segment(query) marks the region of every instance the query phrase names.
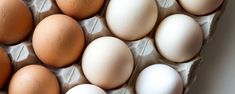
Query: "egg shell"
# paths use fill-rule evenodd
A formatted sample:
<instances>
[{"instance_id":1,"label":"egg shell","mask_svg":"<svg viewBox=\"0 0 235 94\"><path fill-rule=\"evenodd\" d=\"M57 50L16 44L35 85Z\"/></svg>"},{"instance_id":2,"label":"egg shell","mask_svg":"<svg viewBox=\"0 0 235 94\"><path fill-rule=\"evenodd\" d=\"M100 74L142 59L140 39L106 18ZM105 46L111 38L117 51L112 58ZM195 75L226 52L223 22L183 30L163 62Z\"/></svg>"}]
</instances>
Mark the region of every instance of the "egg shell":
<instances>
[{"instance_id":1,"label":"egg shell","mask_svg":"<svg viewBox=\"0 0 235 94\"><path fill-rule=\"evenodd\" d=\"M188 12L195 15L203 15L208 14L214 11L220 6L221 6L221 4L225 1L223 0L179 0L179 2L184 9Z\"/></svg>"},{"instance_id":2,"label":"egg shell","mask_svg":"<svg viewBox=\"0 0 235 94\"><path fill-rule=\"evenodd\" d=\"M76 86L72 88L67 92L65 93L68 94L107 94L104 90L99 87L95 86L96 85L86 84L83 84Z\"/></svg>"},{"instance_id":3,"label":"egg shell","mask_svg":"<svg viewBox=\"0 0 235 94\"><path fill-rule=\"evenodd\" d=\"M11 72L11 62L9 56L8 56L6 51L1 47L0 48L0 89L3 88L6 83L7 82Z\"/></svg>"},{"instance_id":4,"label":"egg shell","mask_svg":"<svg viewBox=\"0 0 235 94\"><path fill-rule=\"evenodd\" d=\"M10 82L8 93L11 94L60 94L60 89L59 84L55 75L46 68L40 65L30 65L22 68L14 74Z\"/></svg>"},{"instance_id":5,"label":"egg shell","mask_svg":"<svg viewBox=\"0 0 235 94\"><path fill-rule=\"evenodd\" d=\"M158 14L158 8L155 0L111 0L108 5L106 13L106 18L107 24L112 33L118 37L124 40L136 40L141 38L147 35L153 28L157 20Z\"/></svg>"},{"instance_id":6,"label":"egg shell","mask_svg":"<svg viewBox=\"0 0 235 94\"><path fill-rule=\"evenodd\" d=\"M125 83L129 78L132 72L134 64L133 57L132 53L128 47L124 42L119 39L112 37L102 37L95 40L88 45L84 52L82 59L82 69L85 75L89 82L100 87L104 89L110 89L115 88Z\"/></svg>"},{"instance_id":7,"label":"egg shell","mask_svg":"<svg viewBox=\"0 0 235 94\"><path fill-rule=\"evenodd\" d=\"M197 55L201 49L201 48L203 41L203 34L202 30L200 26L194 19L189 16L182 14L175 14L170 16L169 16L162 21L159 26L155 34L155 39L156 45L160 54L168 60L175 62L183 62L187 61L191 59Z\"/></svg>"},{"instance_id":8,"label":"egg shell","mask_svg":"<svg viewBox=\"0 0 235 94\"><path fill-rule=\"evenodd\" d=\"M91 16L98 12L101 8L105 0L56 0L57 4L60 9L64 14L68 15L77 19L83 19Z\"/></svg>"},{"instance_id":9,"label":"egg shell","mask_svg":"<svg viewBox=\"0 0 235 94\"><path fill-rule=\"evenodd\" d=\"M78 24L75 20L68 16L60 14L56 14L48 17L41 21L37 26L34 32L33 36L32 45L33 43L33 48L36 54L41 61L46 64L55 67L63 67L68 65L72 63L79 58L83 51L84 46L85 44L85 40L83 31L79 23Z\"/></svg>"},{"instance_id":10,"label":"egg shell","mask_svg":"<svg viewBox=\"0 0 235 94\"><path fill-rule=\"evenodd\" d=\"M30 32L32 28L33 24L32 14L31 13L29 9L24 3L22 0L0 0L0 15L1 13L0 20L0 43L5 44L14 44L19 42L26 38L26 37Z\"/></svg>"},{"instance_id":11,"label":"egg shell","mask_svg":"<svg viewBox=\"0 0 235 94\"><path fill-rule=\"evenodd\" d=\"M182 94L183 88L183 82L180 76L177 72L177 71L170 67L166 65L160 64L155 64L150 66L149 66L142 71L139 75L136 82L136 94Z\"/></svg>"}]
</instances>

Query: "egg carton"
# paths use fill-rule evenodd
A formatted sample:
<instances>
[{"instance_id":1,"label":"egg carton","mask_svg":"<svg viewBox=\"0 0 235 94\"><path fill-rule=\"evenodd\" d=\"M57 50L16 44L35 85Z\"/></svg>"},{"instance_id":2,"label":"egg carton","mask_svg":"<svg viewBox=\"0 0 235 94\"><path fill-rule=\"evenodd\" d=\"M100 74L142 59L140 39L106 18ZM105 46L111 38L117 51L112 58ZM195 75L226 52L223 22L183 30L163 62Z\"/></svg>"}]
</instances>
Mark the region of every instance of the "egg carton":
<instances>
[{"instance_id":1,"label":"egg carton","mask_svg":"<svg viewBox=\"0 0 235 94\"><path fill-rule=\"evenodd\" d=\"M125 41L125 42L131 50L134 57L135 65L131 76L129 80L122 86L115 89L110 90L106 90L108 94L135 94L135 82L140 72L145 68L150 65L155 64L165 64L170 66L176 70L179 73L183 80L184 86L184 90L183 94L186 94L192 84L196 78L196 74L202 62L202 57L201 59L200 53L193 59L187 62L179 63L170 62L161 56L157 50L155 46L154 39L154 33L156 29L158 24L165 18L170 15L175 14L185 14L190 16L194 18L200 25L203 31L204 35L204 40L202 50L206 44L211 38L216 28L216 25L219 19L225 8L226 4L226 0L220 8L214 12L210 14L202 16L195 16L188 13L183 10L179 4L177 0L156 0L158 7L159 13L157 23L152 32L146 36L140 39L133 41ZM63 94L71 88L77 85L82 84L89 83L82 72L80 59L79 59L71 65L66 67L60 68L55 68L45 65L38 59L33 50L31 41L32 35L30 35L27 39L22 42L18 44L12 45L2 45L8 52L8 53L11 58L12 63L13 67L13 72L12 74L21 68L28 65L35 64L39 64L45 66L55 73L60 83L61 89L61 93ZM78 21L81 25L85 34L86 41L86 45L87 45L94 40L100 37L107 36L115 36L112 34L107 26L105 19L105 13L109 0L106 0L104 5L102 9L98 13L92 17L79 21ZM41 20L50 15L62 13L59 9L54 0L24 0L24 1L32 11L34 20L34 26L36 26ZM0 94L7 94L7 85L4 90L0 91Z\"/></svg>"}]
</instances>

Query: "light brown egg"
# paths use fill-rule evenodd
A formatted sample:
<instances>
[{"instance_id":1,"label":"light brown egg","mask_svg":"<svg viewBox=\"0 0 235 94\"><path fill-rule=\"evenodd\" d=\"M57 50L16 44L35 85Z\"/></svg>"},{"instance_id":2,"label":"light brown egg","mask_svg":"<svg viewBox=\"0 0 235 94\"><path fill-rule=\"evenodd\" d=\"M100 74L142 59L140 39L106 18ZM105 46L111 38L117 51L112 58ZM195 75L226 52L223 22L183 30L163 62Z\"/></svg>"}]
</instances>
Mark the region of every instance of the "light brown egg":
<instances>
[{"instance_id":1,"label":"light brown egg","mask_svg":"<svg viewBox=\"0 0 235 94\"><path fill-rule=\"evenodd\" d=\"M112 37L101 37L91 42L85 50L82 59L82 69L86 77L91 83L100 87L104 89L110 89L115 88L125 83L129 78L132 72L134 64L133 56L130 50L126 44L122 41L119 39Z\"/></svg>"},{"instance_id":2,"label":"light brown egg","mask_svg":"<svg viewBox=\"0 0 235 94\"><path fill-rule=\"evenodd\" d=\"M29 9L24 3L22 0L0 0L0 43L7 44L13 44L21 41L30 33L32 26L33 22L32 19L32 15Z\"/></svg>"},{"instance_id":3,"label":"light brown egg","mask_svg":"<svg viewBox=\"0 0 235 94\"><path fill-rule=\"evenodd\" d=\"M188 12L195 15L204 15L210 13L214 11L222 4L224 0L179 0L179 2L184 9Z\"/></svg>"},{"instance_id":4,"label":"light brown egg","mask_svg":"<svg viewBox=\"0 0 235 94\"><path fill-rule=\"evenodd\" d=\"M56 67L63 67L72 63L79 58L82 53L84 47L85 41L84 35L83 31L78 22L75 21L75 20L68 16L60 14L56 14L48 17L41 21L36 28L33 35L33 41L32 39L33 48L36 54L41 61L46 64Z\"/></svg>"},{"instance_id":5,"label":"light brown egg","mask_svg":"<svg viewBox=\"0 0 235 94\"><path fill-rule=\"evenodd\" d=\"M56 0L57 4L63 13L67 15L71 16L77 19L83 19L91 16L98 12L101 8L104 2L104 0Z\"/></svg>"},{"instance_id":6,"label":"light brown egg","mask_svg":"<svg viewBox=\"0 0 235 94\"><path fill-rule=\"evenodd\" d=\"M6 82L10 75L11 71L11 62L9 57L3 48L0 47L0 89L3 88L4 84L6 84Z\"/></svg>"},{"instance_id":7,"label":"light brown egg","mask_svg":"<svg viewBox=\"0 0 235 94\"><path fill-rule=\"evenodd\" d=\"M16 72L13 76L10 82L8 93L11 94L60 94L60 89L59 84L55 75L46 68L40 65L30 65L25 67L24 67Z\"/></svg>"}]
</instances>

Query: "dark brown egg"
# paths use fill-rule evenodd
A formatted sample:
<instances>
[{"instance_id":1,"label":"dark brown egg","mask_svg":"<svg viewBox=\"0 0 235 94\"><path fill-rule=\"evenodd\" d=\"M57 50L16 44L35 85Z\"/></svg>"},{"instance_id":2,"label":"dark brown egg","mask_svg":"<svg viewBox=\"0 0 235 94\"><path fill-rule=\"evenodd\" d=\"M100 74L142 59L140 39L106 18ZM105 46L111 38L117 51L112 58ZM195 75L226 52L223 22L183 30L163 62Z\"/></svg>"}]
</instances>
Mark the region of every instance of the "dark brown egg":
<instances>
[{"instance_id":1,"label":"dark brown egg","mask_svg":"<svg viewBox=\"0 0 235 94\"><path fill-rule=\"evenodd\" d=\"M33 22L32 19L32 15L29 9L24 3L22 0L0 0L0 43L7 44L13 44L21 41L28 35L31 30Z\"/></svg>"},{"instance_id":2,"label":"dark brown egg","mask_svg":"<svg viewBox=\"0 0 235 94\"><path fill-rule=\"evenodd\" d=\"M8 79L11 72L11 62L7 54L4 49L0 47L0 90L4 85L5 84L6 84L7 79Z\"/></svg>"}]
</instances>

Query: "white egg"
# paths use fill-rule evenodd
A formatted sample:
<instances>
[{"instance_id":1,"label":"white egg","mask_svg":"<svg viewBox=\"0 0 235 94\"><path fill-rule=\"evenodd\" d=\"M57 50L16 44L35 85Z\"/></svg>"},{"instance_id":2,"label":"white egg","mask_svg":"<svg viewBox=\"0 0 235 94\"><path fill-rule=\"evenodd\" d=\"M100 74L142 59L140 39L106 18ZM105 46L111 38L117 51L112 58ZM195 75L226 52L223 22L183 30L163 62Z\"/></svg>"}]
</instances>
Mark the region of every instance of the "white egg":
<instances>
[{"instance_id":1,"label":"white egg","mask_svg":"<svg viewBox=\"0 0 235 94\"><path fill-rule=\"evenodd\" d=\"M224 0L179 0L179 2L184 9L188 12L195 15L204 15L210 13L214 11L222 4Z\"/></svg>"},{"instance_id":2,"label":"white egg","mask_svg":"<svg viewBox=\"0 0 235 94\"><path fill-rule=\"evenodd\" d=\"M83 85L79 85L72 88L67 92L65 93L68 94L107 94L104 90L94 85L88 84L81 84Z\"/></svg>"},{"instance_id":3,"label":"white egg","mask_svg":"<svg viewBox=\"0 0 235 94\"><path fill-rule=\"evenodd\" d=\"M157 20L158 14L158 8L155 0L111 0L108 5L108 7L106 13L106 19L108 27L110 28L112 33L118 37L125 40L135 40L145 36L146 35L151 31L155 24Z\"/></svg>"},{"instance_id":4,"label":"white egg","mask_svg":"<svg viewBox=\"0 0 235 94\"><path fill-rule=\"evenodd\" d=\"M164 19L160 24L155 34L155 40L158 50L162 56L171 61L176 62L184 62L189 60L196 56L199 52L201 48L203 41L203 33L201 28L199 24L192 18L186 15L180 14L174 14L176 15L172 15Z\"/></svg>"},{"instance_id":5,"label":"white egg","mask_svg":"<svg viewBox=\"0 0 235 94\"><path fill-rule=\"evenodd\" d=\"M139 75L137 79L135 89L137 94L182 94L183 88L183 83L182 79L178 73L172 68L166 65L160 64L154 64L156 65L152 65L144 69Z\"/></svg>"},{"instance_id":6,"label":"white egg","mask_svg":"<svg viewBox=\"0 0 235 94\"><path fill-rule=\"evenodd\" d=\"M129 78L131 76L134 65L134 63L133 56L131 51L125 43L119 39L114 37L102 37L93 41L88 45L83 54L82 61L82 69L85 76L88 80L91 83L104 89L111 89L116 88L120 86L126 82Z\"/></svg>"}]
</instances>

